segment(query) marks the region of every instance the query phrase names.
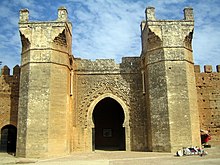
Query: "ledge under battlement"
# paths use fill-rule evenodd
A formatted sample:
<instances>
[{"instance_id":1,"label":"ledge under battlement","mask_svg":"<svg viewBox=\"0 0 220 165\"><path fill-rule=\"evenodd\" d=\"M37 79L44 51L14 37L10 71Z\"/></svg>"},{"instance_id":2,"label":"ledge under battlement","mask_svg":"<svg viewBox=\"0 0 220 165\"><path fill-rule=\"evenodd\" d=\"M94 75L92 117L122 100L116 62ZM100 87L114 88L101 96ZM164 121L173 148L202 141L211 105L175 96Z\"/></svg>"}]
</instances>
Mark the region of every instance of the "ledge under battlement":
<instances>
[{"instance_id":1,"label":"ledge under battlement","mask_svg":"<svg viewBox=\"0 0 220 165\"><path fill-rule=\"evenodd\" d=\"M204 65L204 73L210 73L214 72L213 69L212 65ZM199 65L194 65L195 74L196 73L202 73L200 69L202 67ZM216 68L216 72L219 73L220 71L220 65L217 65Z\"/></svg>"},{"instance_id":2,"label":"ledge under battlement","mask_svg":"<svg viewBox=\"0 0 220 165\"><path fill-rule=\"evenodd\" d=\"M137 71L140 66L140 57L123 57L121 63L116 63L114 59L100 59L92 60L76 58L75 60L76 68L77 66L76 71L88 72L109 72L107 73L114 72L137 72Z\"/></svg>"}]
</instances>

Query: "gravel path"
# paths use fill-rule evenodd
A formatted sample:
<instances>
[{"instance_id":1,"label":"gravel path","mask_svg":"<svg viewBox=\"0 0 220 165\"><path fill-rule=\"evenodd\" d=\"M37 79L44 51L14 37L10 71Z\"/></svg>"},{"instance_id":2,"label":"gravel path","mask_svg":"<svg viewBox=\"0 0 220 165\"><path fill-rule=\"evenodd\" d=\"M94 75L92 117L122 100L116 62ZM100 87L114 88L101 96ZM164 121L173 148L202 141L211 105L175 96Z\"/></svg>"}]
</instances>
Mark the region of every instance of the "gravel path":
<instances>
[{"instance_id":1,"label":"gravel path","mask_svg":"<svg viewBox=\"0 0 220 165\"><path fill-rule=\"evenodd\" d=\"M202 157L197 155L193 156L189 156L177 157L173 154L167 153L144 152L140 152L110 151L99 151L88 153L74 153L70 155L64 157L47 159L39 159L17 158L6 153L0 153L0 165L13 165L17 164L50 165L73 165L71 164L78 165L125 165L150 165L154 164L159 165L183 165L187 164L198 165L220 165L220 146L218 147L214 147L206 149L208 155Z\"/></svg>"}]
</instances>

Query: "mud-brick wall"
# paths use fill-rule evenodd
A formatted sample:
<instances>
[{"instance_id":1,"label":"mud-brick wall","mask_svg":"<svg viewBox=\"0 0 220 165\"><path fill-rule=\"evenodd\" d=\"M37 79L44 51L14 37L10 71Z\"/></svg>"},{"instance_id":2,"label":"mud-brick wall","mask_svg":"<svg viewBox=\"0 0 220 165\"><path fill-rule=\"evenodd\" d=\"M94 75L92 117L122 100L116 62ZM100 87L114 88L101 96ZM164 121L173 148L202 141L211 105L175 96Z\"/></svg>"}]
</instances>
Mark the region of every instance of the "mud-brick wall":
<instances>
[{"instance_id":1,"label":"mud-brick wall","mask_svg":"<svg viewBox=\"0 0 220 165\"><path fill-rule=\"evenodd\" d=\"M10 69L6 66L4 66L1 71L0 80L0 130L5 126L10 124L16 126L17 126L17 115L18 109L19 83L19 70L20 70L19 66L15 66L13 70L13 75L10 75Z\"/></svg>"},{"instance_id":2,"label":"mud-brick wall","mask_svg":"<svg viewBox=\"0 0 220 165\"><path fill-rule=\"evenodd\" d=\"M197 89L198 101L199 112L200 120L200 128L209 131L211 135L212 140L211 138L210 144L220 144L220 66L219 64L216 68L216 72L213 71L212 66L208 65L204 65L204 72L200 72L200 67L199 65L195 65L196 85Z\"/></svg>"}]
</instances>

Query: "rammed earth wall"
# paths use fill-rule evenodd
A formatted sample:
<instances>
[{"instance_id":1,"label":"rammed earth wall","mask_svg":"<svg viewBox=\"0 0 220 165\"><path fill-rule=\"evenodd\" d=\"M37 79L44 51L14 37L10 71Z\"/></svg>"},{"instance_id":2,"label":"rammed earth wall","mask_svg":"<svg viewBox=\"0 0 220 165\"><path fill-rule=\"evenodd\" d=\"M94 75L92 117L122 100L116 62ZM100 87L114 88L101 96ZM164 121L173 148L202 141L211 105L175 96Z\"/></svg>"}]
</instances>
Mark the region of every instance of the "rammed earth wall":
<instances>
[{"instance_id":1,"label":"rammed earth wall","mask_svg":"<svg viewBox=\"0 0 220 165\"><path fill-rule=\"evenodd\" d=\"M216 66L216 71L213 71L212 66L208 65L204 65L204 72L200 72L200 67L199 65L195 65L196 84L197 90L198 100L200 123L200 128L204 130L208 130L212 138L210 142L212 144L220 144L220 93L220 65Z\"/></svg>"}]
</instances>

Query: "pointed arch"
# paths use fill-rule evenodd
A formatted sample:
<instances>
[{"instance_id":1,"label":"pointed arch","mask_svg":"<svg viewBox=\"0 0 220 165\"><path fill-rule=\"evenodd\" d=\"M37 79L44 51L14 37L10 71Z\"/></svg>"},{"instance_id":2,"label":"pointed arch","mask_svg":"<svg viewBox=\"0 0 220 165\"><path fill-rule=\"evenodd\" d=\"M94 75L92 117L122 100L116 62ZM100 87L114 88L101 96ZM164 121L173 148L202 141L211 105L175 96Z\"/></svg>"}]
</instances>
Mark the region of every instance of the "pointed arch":
<instances>
[{"instance_id":1,"label":"pointed arch","mask_svg":"<svg viewBox=\"0 0 220 165\"><path fill-rule=\"evenodd\" d=\"M89 133L91 135L87 135L90 136L90 143L89 141L91 151L94 145L93 133L94 127L93 116L93 112L95 108L96 105L102 100L106 98L110 98L114 100L120 104L124 112L124 121L123 126L125 129L125 139L126 151L130 151L130 131L129 120L130 120L128 107L127 106L124 102L123 100L116 96L111 93L106 93L96 98L90 105L88 109L88 113L87 117Z\"/></svg>"}]
</instances>

